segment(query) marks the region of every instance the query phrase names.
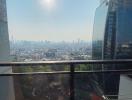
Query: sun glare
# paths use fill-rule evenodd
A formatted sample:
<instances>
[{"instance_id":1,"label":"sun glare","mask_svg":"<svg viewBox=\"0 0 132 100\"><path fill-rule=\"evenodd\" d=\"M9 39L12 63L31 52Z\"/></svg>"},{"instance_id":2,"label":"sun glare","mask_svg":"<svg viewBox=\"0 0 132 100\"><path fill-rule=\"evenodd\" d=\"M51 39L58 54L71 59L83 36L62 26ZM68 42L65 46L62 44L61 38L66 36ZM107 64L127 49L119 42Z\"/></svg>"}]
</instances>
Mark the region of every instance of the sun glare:
<instances>
[{"instance_id":1,"label":"sun glare","mask_svg":"<svg viewBox=\"0 0 132 100\"><path fill-rule=\"evenodd\" d=\"M40 2L43 7L49 10L51 10L55 8L56 4L56 0L39 0L42 2Z\"/></svg>"}]
</instances>

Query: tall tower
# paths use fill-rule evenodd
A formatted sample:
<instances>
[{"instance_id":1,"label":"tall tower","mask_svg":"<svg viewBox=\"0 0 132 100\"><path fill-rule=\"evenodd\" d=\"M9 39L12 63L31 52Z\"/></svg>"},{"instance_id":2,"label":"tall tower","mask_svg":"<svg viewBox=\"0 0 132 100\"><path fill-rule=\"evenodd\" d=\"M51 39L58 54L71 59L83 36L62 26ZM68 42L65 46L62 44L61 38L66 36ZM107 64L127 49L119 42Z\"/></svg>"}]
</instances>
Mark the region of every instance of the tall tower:
<instances>
[{"instance_id":1,"label":"tall tower","mask_svg":"<svg viewBox=\"0 0 132 100\"><path fill-rule=\"evenodd\" d=\"M0 61L5 61L9 60L9 56L10 52L9 43L8 28L7 20L6 5L6 0L0 0Z\"/></svg>"},{"instance_id":2,"label":"tall tower","mask_svg":"<svg viewBox=\"0 0 132 100\"><path fill-rule=\"evenodd\" d=\"M94 26L93 37L93 50L92 48L93 54L92 52L93 59L101 59L105 60L112 59L132 59L132 28L131 30L132 22L132 0L101 0L100 6L96 9ZM103 77L104 83L103 81L104 87L104 92L108 95L117 95L119 91L119 84L123 83L121 82L120 81L120 76L116 75L104 75ZM101 70L115 70L128 69L132 69L131 67L132 66L127 64L123 65L123 64L121 65L100 65L100 67L98 67L103 69ZM109 78L110 76L109 81L104 81L107 80L108 80L108 76Z\"/></svg>"},{"instance_id":3,"label":"tall tower","mask_svg":"<svg viewBox=\"0 0 132 100\"><path fill-rule=\"evenodd\" d=\"M8 28L7 17L6 4L6 0L0 0L0 61L5 61L5 62L10 60L9 58L10 52L9 41ZM15 100L14 95L13 84L13 80L11 76L4 76L6 77L0 76L0 100ZM0 72L1 74L10 73L12 72L12 68L10 67L0 67Z\"/></svg>"}]
</instances>

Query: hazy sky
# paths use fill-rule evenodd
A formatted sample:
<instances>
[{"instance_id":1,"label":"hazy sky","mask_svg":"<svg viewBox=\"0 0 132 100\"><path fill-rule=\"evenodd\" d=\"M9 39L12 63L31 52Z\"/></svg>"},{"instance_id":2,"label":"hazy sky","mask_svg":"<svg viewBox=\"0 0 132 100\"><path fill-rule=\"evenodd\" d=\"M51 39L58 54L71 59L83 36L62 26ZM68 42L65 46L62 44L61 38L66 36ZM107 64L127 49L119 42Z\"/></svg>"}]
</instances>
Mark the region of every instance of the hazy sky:
<instances>
[{"instance_id":1,"label":"hazy sky","mask_svg":"<svg viewBox=\"0 0 132 100\"><path fill-rule=\"evenodd\" d=\"M61 40L67 41L71 41L79 39L87 41L91 39L91 34L93 29L93 25L95 10L99 4L99 0L7 0L7 10L8 16L9 30L10 38L12 35L14 39L21 40L42 40L59 41L63 41Z\"/></svg>"}]
</instances>

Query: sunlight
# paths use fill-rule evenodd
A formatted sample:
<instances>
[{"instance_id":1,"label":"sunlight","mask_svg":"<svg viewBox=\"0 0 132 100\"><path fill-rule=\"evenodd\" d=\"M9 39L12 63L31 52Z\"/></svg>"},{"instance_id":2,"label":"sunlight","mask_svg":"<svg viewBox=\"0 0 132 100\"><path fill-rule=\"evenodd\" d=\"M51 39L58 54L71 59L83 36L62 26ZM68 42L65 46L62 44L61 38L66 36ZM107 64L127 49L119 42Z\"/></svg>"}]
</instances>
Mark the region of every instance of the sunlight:
<instances>
[{"instance_id":1,"label":"sunlight","mask_svg":"<svg viewBox=\"0 0 132 100\"><path fill-rule=\"evenodd\" d=\"M40 0L41 5L45 8L49 10L53 10L55 8L56 4L56 0Z\"/></svg>"}]
</instances>

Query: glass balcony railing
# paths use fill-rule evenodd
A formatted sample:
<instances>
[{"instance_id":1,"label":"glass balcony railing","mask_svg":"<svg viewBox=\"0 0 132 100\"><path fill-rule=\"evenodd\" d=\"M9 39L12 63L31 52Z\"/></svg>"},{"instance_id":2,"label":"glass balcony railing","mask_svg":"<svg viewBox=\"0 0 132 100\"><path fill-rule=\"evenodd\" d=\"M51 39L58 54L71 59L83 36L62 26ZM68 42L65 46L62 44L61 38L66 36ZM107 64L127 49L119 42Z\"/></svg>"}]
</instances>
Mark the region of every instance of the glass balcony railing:
<instances>
[{"instance_id":1,"label":"glass balcony railing","mask_svg":"<svg viewBox=\"0 0 132 100\"><path fill-rule=\"evenodd\" d=\"M9 67L13 68L12 69L12 72L8 71L8 73L0 73L0 85L1 89L0 91L0 95L4 95L8 96L10 94L14 95L15 100L128 100L132 99L132 70L131 66L132 64L132 60L87 60L89 61L84 60L80 60L78 61L56 61L24 62L1 62L0 65L1 68L8 68L11 70ZM11 88L9 87L13 87L12 91L15 93L12 93L9 92ZM6 91L2 91L6 89L7 91L8 89L8 93L7 94ZM11 81L8 80L13 80Z\"/></svg>"}]
</instances>

